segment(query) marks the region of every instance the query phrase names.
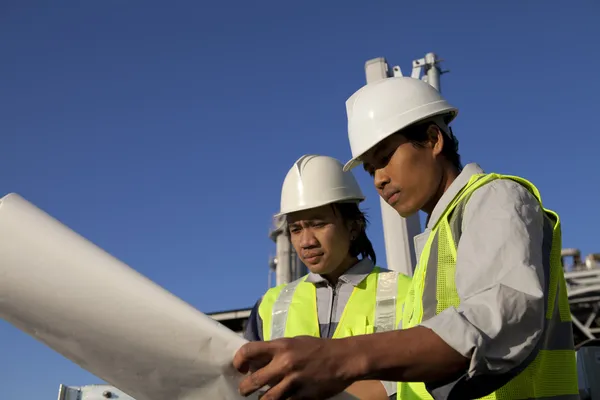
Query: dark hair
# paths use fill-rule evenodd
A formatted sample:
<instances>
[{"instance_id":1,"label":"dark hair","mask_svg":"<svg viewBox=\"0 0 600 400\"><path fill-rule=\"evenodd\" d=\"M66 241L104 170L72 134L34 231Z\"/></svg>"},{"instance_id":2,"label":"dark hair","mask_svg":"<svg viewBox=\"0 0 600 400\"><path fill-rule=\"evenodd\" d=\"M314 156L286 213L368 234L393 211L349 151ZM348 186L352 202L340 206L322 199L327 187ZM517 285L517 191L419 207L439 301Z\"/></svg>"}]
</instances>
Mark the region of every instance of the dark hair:
<instances>
[{"instance_id":1,"label":"dark hair","mask_svg":"<svg viewBox=\"0 0 600 400\"><path fill-rule=\"evenodd\" d=\"M426 120L428 121L421 122L403 129L396 133L404 136L414 147L424 147L428 141L435 143L437 138L437 131L431 127L435 126L441 131L444 137L444 144L442 150L442 155L455 167L459 170L462 170L461 158L458 152L458 141L454 136L450 127L447 126L448 132L437 124L435 120Z\"/></svg>"},{"instance_id":2,"label":"dark hair","mask_svg":"<svg viewBox=\"0 0 600 400\"><path fill-rule=\"evenodd\" d=\"M354 228L358 230L358 236L350 243L350 254L355 257L360 255L362 259L370 258L373 263L376 264L376 255L371 242L366 233L366 229L368 224L368 220L365 213L359 209L358 203L334 203L334 210L338 210L344 222L349 222L354 224Z\"/></svg>"}]
</instances>

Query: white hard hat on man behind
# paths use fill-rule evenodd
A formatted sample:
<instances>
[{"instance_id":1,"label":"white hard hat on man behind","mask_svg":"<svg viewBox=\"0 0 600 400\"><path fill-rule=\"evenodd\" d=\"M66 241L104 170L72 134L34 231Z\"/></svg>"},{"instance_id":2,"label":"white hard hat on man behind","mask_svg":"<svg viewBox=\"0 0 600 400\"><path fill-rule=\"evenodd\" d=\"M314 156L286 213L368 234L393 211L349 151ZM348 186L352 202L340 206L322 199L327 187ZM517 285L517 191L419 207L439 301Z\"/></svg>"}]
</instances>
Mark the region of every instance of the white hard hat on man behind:
<instances>
[{"instance_id":1,"label":"white hard hat on man behind","mask_svg":"<svg viewBox=\"0 0 600 400\"><path fill-rule=\"evenodd\" d=\"M287 174L282 187L280 212L276 215L282 215L318 207L329 204L340 202L361 202L365 198L355 178L351 172L345 172L340 161L332 157L320 155L304 155L296 161Z\"/></svg>"},{"instance_id":2,"label":"white hard hat on man behind","mask_svg":"<svg viewBox=\"0 0 600 400\"><path fill-rule=\"evenodd\" d=\"M443 130L450 136L451 132L446 125L452 121L458 113L458 109L449 104L436 89L427 83L420 80L408 77L395 77L384 79L364 86L354 93L346 102L346 106L348 122L348 134L353 158L344 165L344 171L348 171L361 163L360 157L386 138L404 128L421 121L435 118Z\"/></svg>"}]
</instances>

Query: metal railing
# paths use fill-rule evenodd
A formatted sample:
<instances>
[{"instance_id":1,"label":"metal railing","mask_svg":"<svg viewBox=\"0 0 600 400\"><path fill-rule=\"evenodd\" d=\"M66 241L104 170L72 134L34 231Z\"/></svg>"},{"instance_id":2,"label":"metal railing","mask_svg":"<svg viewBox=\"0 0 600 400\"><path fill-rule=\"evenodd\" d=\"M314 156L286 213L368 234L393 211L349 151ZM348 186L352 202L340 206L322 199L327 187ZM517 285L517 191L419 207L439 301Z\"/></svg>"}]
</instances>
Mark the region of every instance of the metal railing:
<instances>
[{"instance_id":1,"label":"metal railing","mask_svg":"<svg viewBox=\"0 0 600 400\"><path fill-rule=\"evenodd\" d=\"M590 254L583 261L579 249L564 249L561 253L567 286L567 290L574 329L575 343L576 345L586 340L600 338L600 254ZM567 264L566 262L568 258L572 258L572 264Z\"/></svg>"}]
</instances>

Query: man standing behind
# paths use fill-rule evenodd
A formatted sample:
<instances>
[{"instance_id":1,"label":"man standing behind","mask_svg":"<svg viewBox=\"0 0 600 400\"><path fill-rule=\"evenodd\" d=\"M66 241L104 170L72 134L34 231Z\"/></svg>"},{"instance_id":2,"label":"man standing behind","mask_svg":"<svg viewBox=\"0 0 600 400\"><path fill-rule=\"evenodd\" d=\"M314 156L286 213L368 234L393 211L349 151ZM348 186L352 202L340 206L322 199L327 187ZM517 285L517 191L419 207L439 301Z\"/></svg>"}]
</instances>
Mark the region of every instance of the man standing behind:
<instances>
[{"instance_id":1,"label":"man standing behind","mask_svg":"<svg viewBox=\"0 0 600 400\"><path fill-rule=\"evenodd\" d=\"M241 394L248 394L269 383L268 399L322 399L340 392L353 382L366 379L403 382L398 385L398 399L471 399L484 397L492 399L579 399L571 322L565 282L560 260L561 230L558 215L543 207L540 195L535 186L523 178L484 173L476 163L461 167L457 141L448 125L459 112L426 82L406 77L394 77L364 86L347 100L349 138L353 157L345 166L346 171L360 164L372 177L379 193L403 218L422 210L428 215L426 231L415 238L418 263L405 304L401 330L336 340L317 339L304 337L244 345L236 355L233 363L242 373L251 368L254 372L240 383Z\"/></svg>"}]
</instances>

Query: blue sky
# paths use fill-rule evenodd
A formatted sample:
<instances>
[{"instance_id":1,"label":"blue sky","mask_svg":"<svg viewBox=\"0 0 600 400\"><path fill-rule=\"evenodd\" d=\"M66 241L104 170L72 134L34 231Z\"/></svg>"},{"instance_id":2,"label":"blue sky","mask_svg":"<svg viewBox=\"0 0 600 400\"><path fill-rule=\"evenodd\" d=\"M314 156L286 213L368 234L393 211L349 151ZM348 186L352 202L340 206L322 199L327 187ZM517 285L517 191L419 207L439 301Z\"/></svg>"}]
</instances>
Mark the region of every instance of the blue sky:
<instances>
[{"instance_id":1,"label":"blue sky","mask_svg":"<svg viewBox=\"0 0 600 400\"><path fill-rule=\"evenodd\" d=\"M545 205L562 216L564 247L579 247L585 254L600 250L597 231L600 221L597 207L600 138L597 120L600 88L598 47L600 6L591 0L550 3L546 1L458 2L372 2L356 1L252 2L146 1L64 1L51 8L47 2L4 0L0 6L0 129L0 195L17 192L76 231L204 312L249 307L267 288L268 259L276 250L268 235L271 215L277 211L282 180L292 163L304 153L325 153L345 161L350 154L345 128L345 99L364 83L364 61L382 55L409 74L411 61L432 50L446 60L443 67L452 71L442 77L442 92L461 110L454 126L464 162L477 162L488 171L517 174L533 181L541 191ZM55 399L59 382L74 385L96 383L98 379L5 322L0 322L0 370L3 398ZM372 221L369 233L383 265L385 258L378 199L367 174L360 170L355 173L368 198L365 204Z\"/></svg>"}]
</instances>

